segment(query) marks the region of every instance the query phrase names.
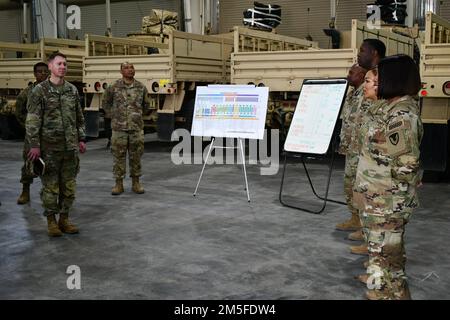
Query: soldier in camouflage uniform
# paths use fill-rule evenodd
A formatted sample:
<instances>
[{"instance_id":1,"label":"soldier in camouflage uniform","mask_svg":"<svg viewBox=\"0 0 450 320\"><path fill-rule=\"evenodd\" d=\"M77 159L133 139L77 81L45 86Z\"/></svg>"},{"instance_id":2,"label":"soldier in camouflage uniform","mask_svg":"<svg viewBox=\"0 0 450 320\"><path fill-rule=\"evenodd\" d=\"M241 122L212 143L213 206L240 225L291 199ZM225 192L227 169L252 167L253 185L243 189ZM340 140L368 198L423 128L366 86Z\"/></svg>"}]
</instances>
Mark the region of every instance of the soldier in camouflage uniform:
<instances>
[{"instance_id":1,"label":"soldier in camouflage uniform","mask_svg":"<svg viewBox=\"0 0 450 320\"><path fill-rule=\"evenodd\" d=\"M136 193L141 194L145 192L139 181L141 174L141 159L144 149L143 113L149 108L148 97L148 92L145 86L140 82L134 79L135 72L133 64L125 62L119 67L123 78L116 81L104 91L102 106L105 112L105 118L111 118L112 134L111 140L112 148L112 153L114 158L113 173L116 183L112 190L112 195L118 195L124 192L123 182L126 172L126 156L128 151L130 176L132 179L132 191Z\"/></svg>"},{"instance_id":2,"label":"soldier in camouflage uniform","mask_svg":"<svg viewBox=\"0 0 450 320\"><path fill-rule=\"evenodd\" d=\"M81 108L78 92L75 86L63 80L67 71L66 58L63 54L57 52L50 55L48 65L51 74L49 78L39 84L33 89L28 101L28 113L26 121L26 135L31 147L28 156L31 161L35 161L41 157L45 163L45 171L41 178L42 183L41 198L48 224L48 235L53 236L60 236L64 233L78 233L78 228L68 220L69 212L75 198L76 178L79 171L79 162L78 151L83 154L86 150L84 117ZM57 224L56 216L59 212L60 216Z\"/></svg>"},{"instance_id":3,"label":"soldier in camouflage uniform","mask_svg":"<svg viewBox=\"0 0 450 320\"><path fill-rule=\"evenodd\" d=\"M1 111L7 106L8 102L6 98L2 96L0 96L0 111Z\"/></svg>"},{"instance_id":4,"label":"soldier in camouflage uniform","mask_svg":"<svg viewBox=\"0 0 450 320\"><path fill-rule=\"evenodd\" d=\"M350 68L347 79L352 89L348 92L341 116L342 120L342 125L340 135L339 153L346 156L344 180L344 189L347 205L352 215L350 220L344 222L336 225L336 229L344 231L360 229L360 219L357 211L353 206L352 195L353 197L353 186L354 178L349 170L352 166L348 162L353 159L348 155L350 146L352 139L352 130L356 115L357 115L363 101L363 94L362 94L364 79L367 70L356 64Z\"/></svg>"},{"instance_id":5,"label":"soldier in camouflage uniform","mask_svg":"<svg viewBox=\"0 0 450 320\"><path fill-rule=\"evenodd\" d=\"M344 131L340 134L347 136L344 139L346 155L344 179L344 187L347 203L352 215L351 219L335 226L338 230L349 231L356 231L349 235L349 239L354 240L364 240L361 230L361 224L357 209L352 206L352 190L356 174L356 170L361 146L358 142L357 138L366 112L372 102L364 98L364 94L362 89L357 91L358 95L354 97L355 104L352 108L345 126ZM367 39L361 44L358 55L358 65L367 70L374 68L381 59L384 58L386 49L384 43L376 39ZM353 246L350 248L352 253L357 254L367 254L367 246L364 244L360 246Z\"/></svg>"},{"instance_id":6,"label":"soldier in camouflage uniform","mask_svg":"<svg viewBox=\"0 0 450 320\"><path fill-rule=\"evenodd\" d=\"M404 234L406 225L414 208L418 207L417 187L421 180L419 159L420 155L419 147L423 133L417 102L411 97L418 93L421 85L419 71L413 60L407 55L398 55L383 59L378 65L379 79L378 97L382 99L371 107L368 112L370 116L361 131L361 138L364 142L359 161L354 189L354 203L362 212L363 229L369 244L368 286L367 299L409 299L410 295L405 274L405 263Z\"/></svg>"},{"instance_id":7,"label":"soldier in camouflage uniform","mask_svg":"<svg viewBox=\"0 0 450 320\"><path fill-rule=\"evenodd\" d=\"M27 115L27 102L33 88L38 84L47 79L48 75L48 65L42 62L40 62L35 64L33 68L34 74L36 81L20 92L16 100L15 111L15 115L18 121L24 128ZM18 198L17 203L21 205L28 203L30 200L30 184L32 184L34 176L30 172L27 167L26 163L28 158L29 144L25 135L23 150L23 157L24 163L21 170L21 178L20 182L22 185L22 192Z\"/></svg>"},{"instance_id":8,"label":"soldier in camouflage uniform","mask_svg":"<svg viewBox=\"0 0 450 320\"><path fill-rule=\"evenodd\" d=\"M0 96L0 110L1 110L6 106L8 102L6 98L2 96Z\"/></svg>"}]
</instances>

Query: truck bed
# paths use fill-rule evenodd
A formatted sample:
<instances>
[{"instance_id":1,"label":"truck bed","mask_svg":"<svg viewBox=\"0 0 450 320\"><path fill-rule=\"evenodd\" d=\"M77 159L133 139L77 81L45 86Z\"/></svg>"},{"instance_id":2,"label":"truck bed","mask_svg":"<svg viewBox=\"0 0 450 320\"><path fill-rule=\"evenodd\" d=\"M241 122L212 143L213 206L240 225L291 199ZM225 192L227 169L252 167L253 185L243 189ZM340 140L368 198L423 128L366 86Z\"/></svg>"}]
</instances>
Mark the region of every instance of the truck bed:
<instances>
[{"instance_id":1,"label":"truck bed","mask_svg":"<svg viewBox=\"0 0 450 320\"><path fill-rule=\"evenodd\" d=\"M299 50L264 52L233 52L232 59L231 82L237 84L252 84L268 86L271 91L299 91L303 80L307 78L323 78L346 77L348 70L357 60L358 49L363 40L369 38L376 38L382 40L386 45L388 55L403 53L413 56L414 40L408 37L396 34L388 30L368 28L365 23L352 19L351 42L350 48L334 49L318 49L312 48Z\"/></svg>"},{"instance_id":2,"label":"truck bed","mask_svg":"<svg viewBox=\"0 0 450 320\"><path fill-rule=\"evenodd\" d=\"M92 93L101 93L107 85L120 78L120 64L126 61L133 63L136 71L135 78L146 85L150 93L160 93L164 94L171 93L176 89L176 83L180 81L217 83L226 83L229 78L230 55L232 48L232 40L226 38L196 35L177 31L173 31L170 35L167 43L160 43L122 38L111 38L96 36L86 36L86 44L89 51L84 60L84 69L83 80L86 84L85 92ZM117 52L104 49L100 52L92 49L92 45L111 48L110 41L115 41L114 47L124 46L130 48ZM95 82L101 82L101 87L96 90ZM155 51L157 47L158 53L148 54L149 50ZM135 48L142 47L140 51Z\"/></svg>"},{"instance_id":3,"label":"truck bed","mask_svg":"<svg viewBox=\"0 0 450 320\"><path fill-rule=\"evenodd\" d=\"M46 62L48 56L55 51L59 51L67 56L68 66L68 72L65 80L72 82L82 82L82 59L85 53L83 41L60 39L52 39L44 38L37 43L31 44L27 44L7 42L0 42L0 89L24 89L30 82L34 82L33 65L39 62ZM17 54L23 56L17 59Z\"/></svg>"}]
</instances>

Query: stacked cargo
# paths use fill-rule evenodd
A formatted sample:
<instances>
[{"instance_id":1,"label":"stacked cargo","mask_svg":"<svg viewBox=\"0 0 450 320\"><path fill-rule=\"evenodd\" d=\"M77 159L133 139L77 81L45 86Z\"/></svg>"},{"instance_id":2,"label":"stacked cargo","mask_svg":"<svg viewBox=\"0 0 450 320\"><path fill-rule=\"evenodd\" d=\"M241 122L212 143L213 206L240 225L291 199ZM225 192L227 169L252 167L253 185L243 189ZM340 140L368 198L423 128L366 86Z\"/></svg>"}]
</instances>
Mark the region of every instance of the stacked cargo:
<instances>
[{"instance_id":1,"label":"stacked cargo","mask_svg":"<svg viewBox=\"0 0 450 320\"><path fill-rule=\"evenodd\" d=\"M171 30L178 30L178 15L176 12L166 11L167 10L152 9L152 14L148 16L144 16L142 20L142 32L152 34L161 34L168 35Z\"/></svg>"},{"instance_id":2,"label":"stacked cargo","mask_svg":"<svg viewBox=\"0 0 450 320\"><path fill-rule=\"evenodd\" d=\"M266 31L271 31L277 27L281 22L281 6L277 5L269 5L262 4L258 2L254 2L254 8L248 9L244 12L243 24L246 26Z\"/></svg>"},{"instance_id":3,"label":"stacked cargo","mask_svg":"<svg viewBox=\"0 0 450 320\"><path fill-rule=\"evenodd\" d=\"M405 25L405 21L407 16L407 7L406 0L378 0L373 4L367 5L372 11L375 5L378 9L378 11L380 16L378 18L386 24ZM368 13L368 18L373 14L373 10L372 13Z\"/></svg>"}]
</instances>

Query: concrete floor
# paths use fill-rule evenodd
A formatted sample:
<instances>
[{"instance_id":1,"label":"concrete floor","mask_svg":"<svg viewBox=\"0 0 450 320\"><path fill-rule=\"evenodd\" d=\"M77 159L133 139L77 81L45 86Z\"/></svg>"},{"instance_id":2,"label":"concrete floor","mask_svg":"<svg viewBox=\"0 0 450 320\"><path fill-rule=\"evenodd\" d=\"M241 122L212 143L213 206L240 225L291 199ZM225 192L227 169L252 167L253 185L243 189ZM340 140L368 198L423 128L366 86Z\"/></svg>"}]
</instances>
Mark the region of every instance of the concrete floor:
<instances>
[{"instance_id":1,"label":"concrete floor","mask_svg":"<svg viewBox=\"0 0 450 320\"><path fill-rule=\"evenodd\" d=\"M105 149L105 138L88 142L88 152L81 157L81 171L78 178L77 198L71 216L81 230L80 234L48 238L39 198L40 180L32 184L32 202L21 207L15 203L21 188L19 181L22 141L0 141L0 299L346 299L363 299L366 288L352 277L364 272L362 265L366 257L349 254L349 246L355 243L345 239L347 233L334 230L335 224L349 218L345 206L329 204L322 215L315 215L284 207L278 201L281 171L276 175L260 176L260 165L247 166L251 203L246 202L241 166L221 165L207 166L197 197L192 196L202 165L173 165L170 154L173 144L157 142L154 135L147 135L143 162L145 195L135 195L130 190L130 179L125 180L126 193L116 197L110 195L112 184L112 157ZM421 208L414 213L406 231L407 267L411 292L414 299L450 299L450 209L450 185L446 183L425 183L421 191ZM286 180L286 202L302 201L302 205L319 204L308 200L312 198L300 166L292 162ZM341 158L334 173L330 192L333 199L342 199L343 162ZM66 285L69 275L65 272L70 265L79 266L81 271L81 290L69 290ZM310 169L318 186L325 181L326 167L322 164L313 164Z\"/></svg>"}]
</instances>

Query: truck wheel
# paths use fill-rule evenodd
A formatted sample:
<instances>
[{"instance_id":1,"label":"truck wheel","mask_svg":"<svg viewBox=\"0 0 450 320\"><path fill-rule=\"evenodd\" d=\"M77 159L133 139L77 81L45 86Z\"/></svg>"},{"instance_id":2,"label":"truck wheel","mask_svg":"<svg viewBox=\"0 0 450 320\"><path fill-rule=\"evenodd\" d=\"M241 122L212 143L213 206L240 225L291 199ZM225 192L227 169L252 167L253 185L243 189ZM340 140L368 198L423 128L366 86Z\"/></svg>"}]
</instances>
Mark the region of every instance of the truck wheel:
<instances>
[{"instance_id":1,"label":"truck wheel","mask_svg":"<svg viewBox=\"0 0 450 320\"><path fill-rule=\"evenodd\" d=\"M0 115L0 135L1 139L8 139L9 135L9 127L7 122L6 117L5 115Z\"/></svg>"},{"instance_id":2,"label":"truck wheel","mask_svg":"<svg viewBox=\"0 0 450 320\"><path fill-rule=\"evenodd\" d=\"M5 140L23 138L25 134L25 131L17 121L15 117L15 116L6 115L2 115L1 118L0 122L1 132L1 138Z\"/></svg>"},{"instance_id":3,"label":"truck wheel","mask_svg":"<svg viewBox=\"0 0 450 320\"><path fill-rule=\"evenodd\" d=\"M193 115L194 111L195 103L195 98L191 98L184 104L183 105L180 111L181 116L185 118L185 123L180 127L189 131L190 132L192 128Z\"/></svg>"}]
</instances>

